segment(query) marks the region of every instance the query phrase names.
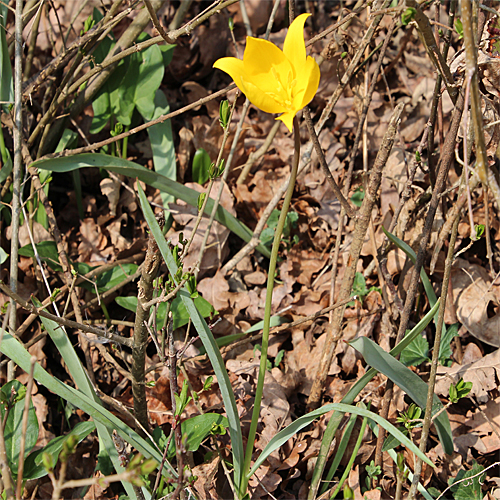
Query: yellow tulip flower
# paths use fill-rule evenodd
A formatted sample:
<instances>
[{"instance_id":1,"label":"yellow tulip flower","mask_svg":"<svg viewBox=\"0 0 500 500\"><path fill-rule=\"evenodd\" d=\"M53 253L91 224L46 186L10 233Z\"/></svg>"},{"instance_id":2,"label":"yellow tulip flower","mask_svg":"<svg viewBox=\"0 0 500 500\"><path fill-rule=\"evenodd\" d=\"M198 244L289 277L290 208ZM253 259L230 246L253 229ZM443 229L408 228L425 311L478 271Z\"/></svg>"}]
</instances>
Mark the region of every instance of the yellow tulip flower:
<instances>
[{"instance_id":1,"label":"yellow tulip flower","mask_svg":"<svg viewBox=\"0 0 500 500\"><path fill-rule=\"evenodd\" d=\"M293 130L293 119L297 113L312 100L319 86L320 70L315 60L310 56L306 56L306 51L303 33L305 21L311 14L301 14L291 24L285 39L283 51L269 41L248 36L243 60L231 57L221 58L214 63L214 67L228 73L233 79L238 88L245 94L249 101L264 112L273 113L283 113L277 119L283 121L289 130Z\"/></svg>"}]
</instances>

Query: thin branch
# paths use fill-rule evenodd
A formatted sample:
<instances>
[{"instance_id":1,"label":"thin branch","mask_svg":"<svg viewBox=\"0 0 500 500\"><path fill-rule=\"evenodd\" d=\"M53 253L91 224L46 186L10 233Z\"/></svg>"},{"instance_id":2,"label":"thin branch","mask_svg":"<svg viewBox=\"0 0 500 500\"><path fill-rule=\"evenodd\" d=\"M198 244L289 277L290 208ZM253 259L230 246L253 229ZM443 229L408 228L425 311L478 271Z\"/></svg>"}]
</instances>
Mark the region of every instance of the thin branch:
<instances>
[{"instance_id":1,"label":"thin branch","mask_svg":"<svg viewBox=\"0 0 500 500\"><path fill-rule=\"evenodd\" d=\"M24 309L29 311L38 316L44 317L62 325L89 333L92 333L98 336L128 347L132 347L132 340L101 329L92 327L87 325L56 316L47 312L41 307L39 308L25 301L17 294L11 291L10 288L0 282L0 290L11 298Z\"/></svg>"}]
</instances>

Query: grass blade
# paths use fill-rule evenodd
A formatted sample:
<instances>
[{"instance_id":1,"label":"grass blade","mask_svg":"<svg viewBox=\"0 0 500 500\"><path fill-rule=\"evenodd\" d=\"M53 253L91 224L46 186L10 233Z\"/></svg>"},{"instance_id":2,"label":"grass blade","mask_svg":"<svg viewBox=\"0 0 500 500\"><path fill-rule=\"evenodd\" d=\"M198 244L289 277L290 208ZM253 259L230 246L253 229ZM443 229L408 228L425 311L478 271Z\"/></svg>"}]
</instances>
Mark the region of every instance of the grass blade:
<instances>
[{"instance_id":1,"label":"grass blade","mask_svg":"<svg viewBox=\"0 0 500 500\"><path fill-rule=\"evenodd\" d=\"M285 443L292 436L311 423L320 416L333 410L339 411L343 413L349 413L368 418L383 427L389 433L398 439L400 443L407 447L411 451L432 467L434 467L432 461L423 454L414 443L413 443L400 431L389 422L378 415L368 410L354 406L338 403L330 403L299 418L274 436L269 442L260 455L249 472L248 477L252 475L270 454Z\"/></svg>"},{"instance_id":2,"label":"grass blade","mask_svg":"<svg viewBox=\"0 0 500 500\"><path fill-rule=\"evenodd\" d=\"M83 154L36 161L31 165L42 169L54 172L67 172L86 167L100 167L110 171L141 180L147 184L182 200L192 206L197 207L198 192L166 177L156 172L149 170L134 162L100 153L85 153ZM218 206L215 219L246 242L251 241L252 231L221 206ZM271 252L261 244L255 248L264 256L269 257ZM205 213L210 214L213 207L213 201L210 197L205 208Z\"/></svg>"},{"instance_id":3,"label":"grass blade","mask_svg":"<svg viewBox=\"0 0 500 500\"><path fill-rule=\"evenodd\" d=\"M419 376L396 359L371 340L365 337L360 337L348 343L355 349L362 354L367 363L378 371L384 374L403 390L407 394L422 408L425 408L428 390L428 386ZM450 423L447 414L444 410L434 421L442 446L446 453L451 454L453 451L453 442ZM434 415L442 409L443 405L435 393L433 397L432 414Z\"/></svg>"},{"instance_id":4,"label":"grass blade","mask_svg":"<svg viewBox=\"0 0 500 500\"><path fill-rule=\"evenodd\" d=\"M243 445L240 422L233 390L221 354L213 336L206 322L197 309L187 289L181 289L179 294L191 318L193 324L205 348L217 378L228 420L232 446L234 474L234 484L239 486L241 477L244 458ZM170 250L142 188L138 185L138 191L142 209L146 220L169 270L170 275L175 277L178 267Z\"/></svg>"}]
</instances>

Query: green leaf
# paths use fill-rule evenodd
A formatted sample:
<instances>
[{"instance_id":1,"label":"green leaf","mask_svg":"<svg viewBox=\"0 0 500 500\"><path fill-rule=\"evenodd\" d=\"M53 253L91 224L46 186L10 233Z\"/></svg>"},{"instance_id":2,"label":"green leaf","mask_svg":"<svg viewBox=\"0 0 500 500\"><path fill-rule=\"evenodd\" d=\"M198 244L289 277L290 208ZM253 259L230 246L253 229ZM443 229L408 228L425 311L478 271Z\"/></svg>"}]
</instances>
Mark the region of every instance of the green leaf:
<instances>
[{"instance_id":1,"label":"green leaf","mask_svg":"<svg viewBox=\"0 0 500 500\"><path fill-rule=\"evenodd\" d=\"M56 243L52 240L48 240L35 244L36 248L41 260L47 263L48 266L55 271L60 272L63 270L59 263L59 257ZM19 255L34 258L35 254L31 243L26 245L19 249Z\"/></svg>"},{"instance_id":2,"label":"green leaf","mask_svg":"<svg viewBox=\"0 0 500 500\"><path fill-rule=\"evenodd\" d=\"M94 422L90 421L85 422L80 422L67 434L63 436L59 436L53 439L44 447L30 454L25 461L23 477L24 480L37 479L44 477L47 473L42 462L42 457L43 453L49 453L54 459L56 463L65 441L71 436L76 436L78 444L89 435L95 428Z\"/></svg>"},{"instance_id":3,"label":"green leaf","mask_svg":"<svg viewBox=\"0 0 500 500\"><path fill-rule=\"evenodd\" d=\"M182 435L187 435L187 451L194 452L198 450L202 442L210 435L214 425L216 425L228 428L229 424L227 418L221 415L213 413L204 413L206 414L196 416L186 420L182 421L181 425ZM174 439L171 439L168 452L168 457L171 458L175 456L175 446Z\"/></svg>"},{"instance_id":4,"label":"green leaf","mask_svg":"<svg viewBox=\"0 0 500 500\"><path fill-rule=\"evenodd\" d=\"M159 88L164 75L163 57L158 45L154 45L137 54L137 60L132 59L131 68L133 74L128 75L124 82L126 84L131 84L134 91L133 102L137 107L142 109L141 113L144 116L153 116L157 111L155 108L155 97ZM162 91L163 96L162 105L169 107L165 96Z\"/></svg>"},{"instance_id":5,"label":"green leaf","mask_svg":"<svg viewBox=\"0 0 500 500\"><path fill-rule=\"evenodd\" d=\"M384 374L403 390L418 406L426 408L427 392L428 386L421 378L368 338L364 337L360 337L349 343L355 349L362 354L367 363L378 371ZM454 450L450 423L446 411L442 411L434 421L442 446L446 453L451 454ZM432 416L442 409L443 405L437 396L433 396Z\"/></svg>"},{"instance_id":6,"label":"green leaf","mask_svg":"<svg viewBox=\"0 0 500 500\"><path fill-rule=\"evenodd\" d=\"M162 460L162 454L150 441L142 438L131 428L97 402L82 392L64 383L52 376L37 363L34 372L34 379L51 391L91 416L96 423L103 424L110 432L114 430L127 442L133 446L147 458L154 458L159 464ZM30 370L30 353L15 339L4 330L3 342L0 346L1 352L27 372ZM167 461L163 474L167 478L176 477L176 472ZM111 440L109 451L111 453L116 450ZM114 465L119 471L123 469L113 460Z\"/></svg>"},{"instance_id":7,"label":"green leaf","mask_svg":"<svg viewBox=\"0 0 500 500\"><path fill-rule=\"evenodd\" d=\"M463 25L461 19L457 17L454 22L455 28L459 36L459 39L463 38Z\"/></svg>"},{"instance_id":8,"label":"green leaf","mask_svg":"<svg viewBox=\"0 0 500 500\"><path fill-rule=\"evenodd\" d=\"M476 462L474 462L472 469L467 471L460 470L455 479L451 479L450 482L454 485L450 487L455 500L482 500L483 496L481 485L484 483L485 475L480 474L485 468ZM467 480L467 478L472 478L472 479ZM477 476L473 478L472 477L472 476Z\"/></svg>"},{"instance_id":9,"label":"green leaf","mask_svg":"<svg viewBox=\"0 0 500 500\"><path fill-rule=\"evenodd\" d=\"M180 297L178 295L171 303L171 308L173 319L173 329L179 328L187 324L189 320L189 315ZM194 299L194 302L199 309L203 317L209 317L216 312L215 311L210 303L200 296ZM130 311L135 313L137 309L137 296L130 296L128 297L116 297L115 300L120 306ZM167 303L165 302L159 304L156 317L157 321L157 324L163 324L166 315L167 307Z\"/></svg>"},{"instance_id":10,"label":"green leaf","mask_svg":"<svg viewBox=\"0 0 500 500\"><path fill-rule=\"evenodd\" d=\"M416 258L416 254L412 248L407 244L403 241L394 235L390 233L382 226L383 231L390 241L396 245L399 248L405 252L415 266ZM434 306L437 301L437 298L431 283L425 271L423 266L420 271L420 278L422 282L425 292L429 301L431 308ZM446 333L446 329L443 323L442 332L443 337ZM437 311L434 321L437 326Z\"/></svg>"},{"instance_id":11,"label":"green leaf","mask_svg":"<svg viewBox=\"0 0 500 500\"><path fill-rule=\"evenodd\" d=\"M205 184L209 178L209 172L211 164L211 159L208 153L202 148L199 148L195 153L193 158L192 173L193 181L201 185Z\"/></svg>"},{"instance_id":12,"label":"green leaf","mask_svg":"<svg viewBox=\"0 0 500 500\"><path fill-rule=\"evenodd\" d=\"M170 194L194 207L197 206L198 192L133 162L116 157L99 153L88 153L51 159L39 160L31 165L44 170L49 170L55 172L66 172L85 167L100 167L113 172L138 179L153 187ZM246 242L250 242L253 232L222 207L218 206L215 219ZM270 251L261 244L255 248L266 257L270 257ZM210 197L204 212L210 216L213 206L213 201Z\"/></svg>"},{"instance_id":13,"label":"green leaf","mask_svg":"<svg viewBox=\"0 0 500 500\"><path fill-rule=\"evenodd\" d=\"M13 81L12 70L6 36L6 28L8 9L8 2L1 2L0 5L0 101L8 103L14 103L14 98ZM0 105L1 107L5 107L5 105Z\"/></svg>"},{"instance_id":14,"label":"green leaf","mask_svg":"<svg viewBox=\"0 0 500 500\"><path fill-rule=\"evenodd\" d=\"M138 265L131 263L127 263L115 267L97 276L95 280L99 293L102 293L108 290L122 282L129 276L133 275L138 270ZM93 284L87 281L83 281L79 286L80 286L90 291L95 293L95 288Z\"/></svg>"},{"instance_id":15,"label":"green leaf","mask_svg":"<svg viewBox=\"0 0 500 500\"><path fill-rule=\"evenodd\" d=\"M460 323L456 323L449 326L446 330L444 335L442 336L440 345L439 360L441 364L444 364L447 359L451 358L452 354L451 343L454 338L459 335Z\"/></svg>"},{"instance_id":16,"label":"green leaf","mask_svg":"<svg viewBox=\"0 0 500 500\"><path fill-rule=\"evenodd\" d=\"M9 255L9 254L6 253L4 249L0 247L0 264L2 264L8 259Z\"/></svg>"},{"instance_id":17,"label":"green leaf","mask_svg":"<svg viewBox=\"0 0 500 500\"><path fill-rule=\"evenodd\" d=\"M230 115L230 108L229 101L227 99L220 101L219 114L219 121L222 128L225 129L228 125L228 123Z\"/></svg>"},{"instance_id":18,"label":"green leaf","mask_svg":"<svg viewBox=\"0 0 500 500\"><path fill-rule=\"evenodd\" d=\"M395 448L400 445L400 443L394 436L390 435L385 439L382 450L384 452L386 452ZM404 427L398 427L398 428L404 435L408 436L409 434L408 430Z\"/></svg>"},{"instance_id":19,"label":"green leaf","mask_svg":"<svg viewBox=\"0 0 500 500\"><path fill-rule=\"evenodd\" d=\"M416 14L416 9L412 7L409 7L402 13L401 18L402 24L405 26L409 24L414 18Z\"/></svg>"},{"instance_id":20,"label":"green leaf","mask_svg":"<svg viewBox=\"0 0 500 500\"><path fill-rule=\"evenodd\" d=\"M269 455L281 446L293 436L320 416L333 410L339 411L343 413L349 413L368 418L380 425L388 432L396 437L405 446L411 451L428 464L434 467L432 461L423 454L414 443L413 443L388 421L376 414L368 410L359 407L338 403L331 403L300 417L287 427L276 434L269 442L257 459L246 477L251 477Z\"/></svg>"},{"instance_id":21,"label":"green leaf","mask_svg":"<svg viewBox=\"0 0 500 500\"><path fill-rule=\"evenodd\" d=\"M76 398L72 393L65 390L66 385L47 374L39 365L35 365L35 379L70 403L86 412L94 418L99 440L99 459L101 463L112 463L117 473L124 470L111 436L113 425L109 426L109 421L100 417L100 412L104 410L98 397L70 341L64 328L53 321L42 317L41 319L43 324L61 355L79 391L69 388L76 393ZM15 341L6 346L11 355L6 354L25 370L26 361L25 357L30 355ZM131 500L137 498L133 488L129 482L121 482ZM126 430L130 428L123 423L120 436L128 442ZM5 336L4 341L0 347L4 353L5 341ZM40 302L33 298L35 305L40 306ZM81 403L83 396L89 401Z\"/></svg>"},{"instance_id":22,"label":"green leaf","mask_svg":"<svg viewBox=\"0 0 500 500\"><path fill-rule=\"evenodd\" d=\"M243 472L242 468L244 461L243 443L240 420L232 387L223 360L212 333L196 306L188 291L182 289L179 294L190 316L192 322L206 350L217 378L228 420L228 426L230 433L233 457L234 477L234 482L236 486L240 485ZM151 232L154 236L166 264L172 277L176 275L178 267L146 197L139 183L138 190L142 210Z\"/></svg>"},{"instance_id":23,"label":"green leaf","mask_svg":"<svg viewBox=\"0 0 500 500\"><path fill-rule=\"evenodd\" d=\"M2 393L6 393L10 395L11 391L15 393L22 391L24 392L24 397L16 402L10 407L3 431L4 435L7 458L12 472L17 475L19 462L19 458L21 439L23 435L22 424L23 419L26 393L26 387L17 380L14 380L5 384L2 388ZM39 426L34 406L31 399L28 414L28 424L27 431L24 435L25 441L25 454L29 453L37 442L39 430ZM0 406L1 412L2 422L4 421L6 410L3 405Z\"/></svg>"},{"instance_id":24,"label":"green leaf","mask_svg":"<svg viewBox=\"0 0 500 500\"><path fill-rule=\"evenodd\" d=\"M418 335L413 341L401 354L400 361L406 366L418 366L429 359L429 346L427 341L422 335Z\"/></svg>"},{"instance_id":25,"label":"green leaf","mask_svg":"<svg viewBox=\"0 0 500 500\"><path fill-rule=\"evenodd\" d=\"M168 120L152 126L147 129L151 145L153 156L153 163L155 171L168 178L175 181L177 176L175 149L172 132L171 121ZM146 121L155 119L170 112L170 107L164 92L158 89L154 97L153 106L153 113L148 112L148 107L145 107L142 99L137 100L137 109ZM168 203L174 201L175 197L170 194L162 192L161 196L164 208L168 208Z\"/></svg>"},{"instance_id":26,"label":"green leaf","mask_svg":"<svg viewBox=\"0 0 500 500\"><path fill-rule=\"evenodd\" d=\"M352 203L358 207L361 207L365 194L364 190L360 187L358 187L353 194L351 198Z\"/></svg>"}]
</instances>

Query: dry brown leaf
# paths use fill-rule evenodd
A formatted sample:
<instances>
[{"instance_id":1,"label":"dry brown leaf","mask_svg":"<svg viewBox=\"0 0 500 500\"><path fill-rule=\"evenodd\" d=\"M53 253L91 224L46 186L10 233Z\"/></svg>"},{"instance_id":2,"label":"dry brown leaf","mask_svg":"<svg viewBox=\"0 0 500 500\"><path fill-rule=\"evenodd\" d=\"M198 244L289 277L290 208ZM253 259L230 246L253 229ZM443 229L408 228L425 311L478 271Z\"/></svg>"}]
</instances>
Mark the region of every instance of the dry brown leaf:
<instances>
[{"instance_id":1,"label":"dry brown leaf","mask_svg":"<svg viewBox=\"0 0 500 500\"><path fill-rule=\"evenodd\" d=\"M78 247L78 251L79 255L78 260L81 262L93 262L106 260L102 251L107 247L107 239L102 232L100 226L91 218L86 218L80 224L81 241Z\"/></svg>"},{"instance_id":2,"label":"dry brown leaf","mask_svg":"<svg viewBox=\"0 0 500 500\"><path fill-rule=\"evenodd\" d=\"M205 299L218 311L226 309L229 305L229 285L223 274L218 271L213 278L205 278L198 283L198 290Z\"/></svg>"},{"instance_id":3,"label":"dry brown leaf","mask_svg":"<svg viewBox=\"0 0 500 500\"><path fill-rule=\"evenodd\" d=\"M100 187L102 194L108 198L110 212L112 216L116 216L116 210L120 197L121 183L113 178L103 178L100 183Z\"/></svg>"},{"instance_id":4,"label":"dry brown leaf","mask_svg":"<svg viewBox=\"0 0 500 500\"><path fill-rule=\"evenodd\" d=\"M123 236L122 237L121 230L122 224L126 224L129 216L124 212L121 216L106 226L106 230L107 230L111 240L111 242L115 250L118 252L122 251L128 248L132 245L132 241L129 240Z\"/></svg>"},{"instance_id":5,"label":"dry brown leaf","mask_svg":"<svg viewBox=\"0 0 500 500\"><path fill-rule=\"evenodd\" d=\"M193 467L192 471L193 475L197 477L196 481L194 483L194 487L198 493L198 497L202 500L220 499L215 488L215 477L219 467L220 459L219 455L215 454L210 461Z\"/></svg>"},{"instance_id":6,"label":"dry brown leaf","mask_svg":"<svg viewBox=\"0 0 500 500\"><path fill-rule=\"evenodd\" d=\"M498 292L499 294L499 286L493 286L487 272L483 267L476 264L471 264L463 259L457 259L452 270L452 276L453 296L458 320L465 326L470 334L489 345L500 347L500 318Z\"/></svg>"}]
</instances>

